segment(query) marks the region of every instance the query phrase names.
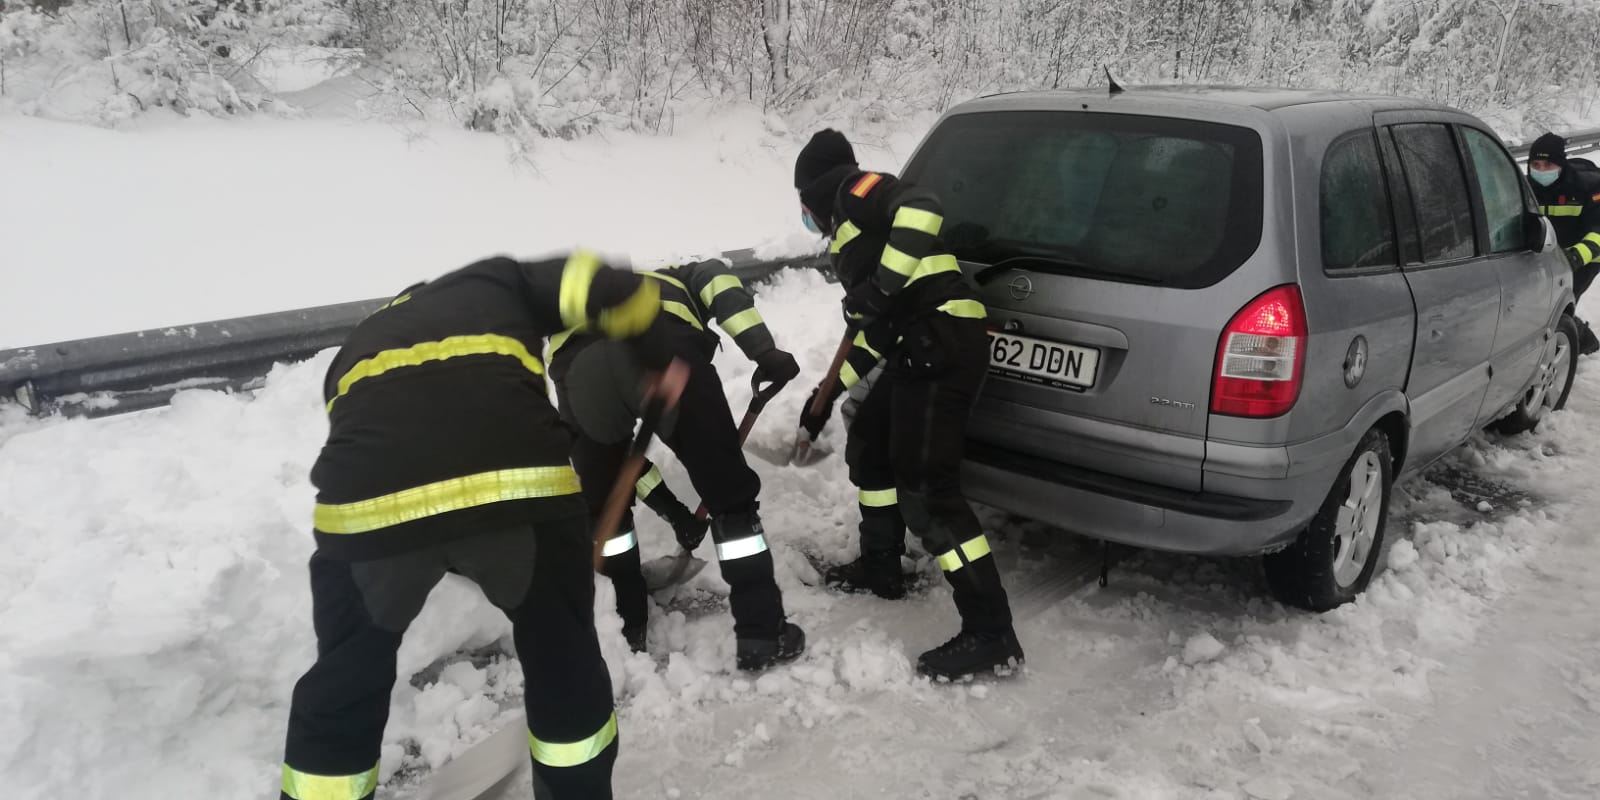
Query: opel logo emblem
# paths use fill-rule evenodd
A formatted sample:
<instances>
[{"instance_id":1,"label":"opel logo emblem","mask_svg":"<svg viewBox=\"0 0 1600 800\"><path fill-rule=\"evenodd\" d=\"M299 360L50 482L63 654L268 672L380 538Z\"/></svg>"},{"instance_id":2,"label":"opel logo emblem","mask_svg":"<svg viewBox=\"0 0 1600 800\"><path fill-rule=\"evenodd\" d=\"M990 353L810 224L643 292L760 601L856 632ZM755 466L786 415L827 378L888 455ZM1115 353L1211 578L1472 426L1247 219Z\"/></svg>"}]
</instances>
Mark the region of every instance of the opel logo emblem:
<instances>
[{"instance_id":1,"label":"opel logo emblem","mask_svg":"<svg viewBox=\"0 0 1600 800\"><path fill-rule=\"evenodd\" d=\"M1034 290L1031 280L1026 275L1019 275L1009 283L1010 292L1013 299L1020 301L1025 300L1030 297Z\"/></svg>"}]
</instances>

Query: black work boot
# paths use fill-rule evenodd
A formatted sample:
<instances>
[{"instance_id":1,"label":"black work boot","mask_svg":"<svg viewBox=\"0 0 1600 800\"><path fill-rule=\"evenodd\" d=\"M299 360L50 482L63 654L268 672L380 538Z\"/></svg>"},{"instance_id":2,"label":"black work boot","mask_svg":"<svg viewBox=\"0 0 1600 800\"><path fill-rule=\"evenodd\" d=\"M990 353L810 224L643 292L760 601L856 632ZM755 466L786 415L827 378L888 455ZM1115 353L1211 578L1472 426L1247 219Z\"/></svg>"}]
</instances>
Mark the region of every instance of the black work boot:
<instances>
[{"instance_id":1,"label":"black work boot","mask_svg":"<svg viewBox=\"0 0 1600 800\"><path fill-rule=\"evenodd\" d=\"M773 559L765 540L765 532L753 507L749 510L723 513L713 518L711 533L715 542L722 577L730 585L729 603L734 622L734 631L742 650L744 640L778 642L786 633L786 618L781 591L775 580Z\"/></svg>"},{"instance_id":2,"label":"black work boot","mask_svg":"<svg viewBox=\"0 0 1600 800\"><path fill-rule=\"evenodd\" d=\"M894 553L864 553L854 561L829 568L824 575L824 582L830 587L849 593L869 592L884 599L899 599L905 597L910 579L902 572L900 556Z\"/></svg>"},{"instance_id":3,"label":"black work boot","mask_svg":"<svg viewBox=\"0 0 1600 800\"><path fill-rule=\"evenodd\" d=\"M952 681L981 674L1010 675L1024 664L1024 654L1013 630L1008 628L1001 632L976 632L964 630L945 644L919 655L916 671L931 678Z\"/></svg>"},{"instance_id":4,"label":"black work boot","mask_svg":"<svg viewBox=\"0 0 1600 800\"><path fill-rule=\"evenodd\" d=\"M737 652L736 661L738 669L742 671L760 671L777 664L789 662L799 657L805 649L806 639L804 632L799 626L791 622L785 622L777 640L738 638L737 643Z\"/></svg>"},{"instance_id":5,"label":"black work boot","mask_svg":"<svg viewBox=\"0 0 1600 800\"><path fill-rule=\"evenodd\" d=\"M1578 320L1578 325L1580 329L1579 342L1579 349L1580 355L1590 355L1600 351L1600 340L1586 321Z\"/></svg>"}]
</instances>

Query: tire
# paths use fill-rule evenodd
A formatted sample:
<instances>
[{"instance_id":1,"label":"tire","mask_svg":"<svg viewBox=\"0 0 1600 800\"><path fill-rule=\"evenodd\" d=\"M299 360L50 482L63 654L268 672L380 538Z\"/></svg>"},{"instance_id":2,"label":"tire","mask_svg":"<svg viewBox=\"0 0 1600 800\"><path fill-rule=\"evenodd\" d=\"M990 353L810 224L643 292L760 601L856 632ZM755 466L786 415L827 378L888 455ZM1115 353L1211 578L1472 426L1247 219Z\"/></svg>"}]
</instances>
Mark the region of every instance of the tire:
<instances>
[{"instance_id":1,"label":"tire","mask_svg":"<svg viewBox=\"0 0 1600 800\"><path fill-rule=\"evenodd\" d=\"M1289 548L1263 557L1266 577L1273 594L1285 604L1312 611L1327 611L1351 601L1366 589L1378 565L1383 544L1394 476L1390 444L1384 431L1374 428L1364 436L1311 523Z\"/></svg>"},{"instance_id":2,"label":"tire","mask_svg":"<svg viewBox=\"0 0 1600 800\"><path fill-rule=\"evenodd\" d=\"M1579 358L1580 332L1576 320L1570 315L1563 315L1553 333L1549 359L1541 363L1535 381L1511 413L1491 424L1491 430L1506 435L1516 435L1534 431L1549 413L1564 408L1574 382Z\"/></svg>"}]
</instances>

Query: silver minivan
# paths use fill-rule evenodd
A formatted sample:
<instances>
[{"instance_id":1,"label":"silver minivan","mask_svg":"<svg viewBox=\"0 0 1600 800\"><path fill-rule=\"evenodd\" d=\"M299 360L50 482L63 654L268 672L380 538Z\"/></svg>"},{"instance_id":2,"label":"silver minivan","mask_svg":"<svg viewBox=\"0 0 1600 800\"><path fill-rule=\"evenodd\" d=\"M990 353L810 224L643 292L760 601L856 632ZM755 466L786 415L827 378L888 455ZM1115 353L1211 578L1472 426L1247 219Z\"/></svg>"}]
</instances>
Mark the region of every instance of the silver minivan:
<instances>
[{"instance_id":1,"label":"silver minivan","mask_svg":"<svg viewBox=\"0 0 1600 800\"><path fill-rule=\"evenodd\" d=\"M1095 538L1153 549L1213 555L1263 555L1268 583L1281 601L1321 611L1347 602L1365 588L1379 561L1392 484L1429 466L1484 425L1525 432L1565 402L1577 363L1571 272L1511 155L1488 126L1467 113L1422 101L1324 92L1198 87L1148 87L1120 92L1021 92L970 101L943 115L907 163L902 177L936 191L945 208L944 241L978 285L991 314L991 374L970 421L964 480L971 499Z\"/></svg>"}]
</instances>

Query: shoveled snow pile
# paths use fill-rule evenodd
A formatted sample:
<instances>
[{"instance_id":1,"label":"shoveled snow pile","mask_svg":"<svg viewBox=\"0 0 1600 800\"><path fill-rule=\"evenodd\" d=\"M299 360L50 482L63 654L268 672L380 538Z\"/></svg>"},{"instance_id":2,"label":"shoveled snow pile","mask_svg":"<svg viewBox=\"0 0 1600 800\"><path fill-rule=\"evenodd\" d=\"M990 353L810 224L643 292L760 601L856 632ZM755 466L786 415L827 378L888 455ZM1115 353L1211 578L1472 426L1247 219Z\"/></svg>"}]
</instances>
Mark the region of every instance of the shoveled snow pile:
<instances>
[{"instance_id":1,"label":"shoveled snow pile","mask_svg":"<svg viewBox=\"0 0 1600 800\"><path fill-rule=\"evenodd\" d=\"M620 797L741 797L782 785L789 796L1079 797L1364 797L1364 767L1408 746L1406 730L1431 715L1431 684L1472 642L1536 556L1592 512L1584 467L1600 455L1595 423L1600 380L1585 369L1569 412L1552 418L1538 435L1480 439L1396 497L1387 569L1360 602L1320 617L1288 610L1267 599L1253 562L1143 554L1113 569L1110 586L1051 600L1050 583L1082 561L1084 551L1021 548L1014 525L994 530L1030 667L1014 681L944 688L913 677L914 655L955 632L956 618L933 565L921 560L927 595L895 604L820 590L809 556L845 558L853 551L854 496L838 456L806 470L752 460L764 480L763 509L791 617L808 629L813 646L800 662L751 679L731 670L733 641L722 584L714 564L653 612L650 654L627 653L606 581L598 581L597 612L625 732L616 783ZM179 395L170 409L98 421L0 420L0 526L9 557L0 563L0 765L18 797L260 797L275 784L288 691L313 654L304 563L309 554L307 469L325 429L316 396L326 357L278 369L253 399L196 389ZM520 689L502 618L468 584L444 583L407 637L384 753L384 775L405 783L512 718ZM823 371L836 333L836 296L812 273L787 273L761 294L762 311L811 377ZM755 429L756 443L777 447L791 434L805 386L783 392ZM735 408L747 401L750 365L728 348L717 359ZM648 558L672 551L668 528L642 510L642 545ZM690 486L669 454L659 454L669 484L692 501ZM837 424L824 433L824 447L843 445ZM1476 511L1489 494L1502 513Z\"/></svg>"}]
</instances>

